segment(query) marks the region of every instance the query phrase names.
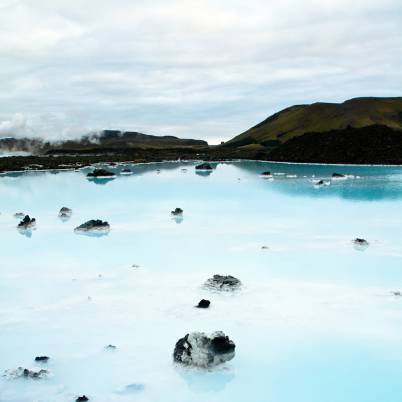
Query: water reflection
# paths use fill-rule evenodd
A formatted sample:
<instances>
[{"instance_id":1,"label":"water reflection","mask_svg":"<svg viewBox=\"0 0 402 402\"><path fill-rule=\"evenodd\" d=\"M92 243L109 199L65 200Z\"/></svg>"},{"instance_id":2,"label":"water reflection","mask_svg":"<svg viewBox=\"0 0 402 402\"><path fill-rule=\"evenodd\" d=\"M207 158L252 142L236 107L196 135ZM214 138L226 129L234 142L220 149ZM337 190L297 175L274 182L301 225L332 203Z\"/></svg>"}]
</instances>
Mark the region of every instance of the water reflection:
<instances>
[{"instance_id":1,"label":"water reflection","mask_svg":"<svg viewBox=\"0 0 402 402\"><path fill-rule=\"evenodd\" d=\"M270 170L275 178L272 182L265 182L269 191L278 191L287 195L317 198L328 197L337 197L350 200L367 201L402 199L402 168L398 167L375 166L343 166L278 164L258 162L232 163L238 169L248 174L257 177L263 170ZM334 172L353 176L355 177L342 180L331 179ZM320 186L320 191L318 191L313 181L321 180L328 185Z\"/></svg>"},{"instance_id":2,"label":"water reflection","mask_svg":"<svg viewBox=\"0 0 402 402\"><path fill-rule=\"evenodd\" d=\"M176 215L178 216L174 216L173 215L172 220L176 222L176 224L180 224L182 223L184 218L183 217L182 215Z\"/></svg>"},{"instance_id":3,"label":"water reflection","mask_svg":"<svg viewBox=\"0 0 402 402\"><path fill-rule=\"evenodd\" d=\"M109 177L107 178L87 178L88 181L93 183L97 185L105 185L111 181L115 180L116 177Z\"/></svg>"},{"instance_id":4,"label":"water reflection","mask_svg":"<svg viewBox=\"0 0 402 402\"><path fill-rule=\"evenodd\" d=\"M20 234L28 238L31 238L32 236L32 229L29 229L17 228L19 234Z\"/></svg>"},{"instance_id":5,"label":"water reflection","mask_svg":"<svg viewBox=\"0 0 402 402\"><path fill-rule=\"evenodd\" d=\"M200 176L207 177L211 175L212 174L212 170L195 170L195 173Z\"/></svg>"},{"instance_id":6,"label":"water reflection","mask_svg":"<svg viewBox=\"0 0 402 402\"><path fill-rule=\"evenodd\" d=\"M207 370L186 368L178 367L177 371L182 379L185 381L188 386L193 392L200 393L216 392L221 391L226 387L228 383L232 381L235 377L234 373L228 369L224 368L218 368L214 370Z\"/></svg>"},{"instance_id":7,"label":"water reflection","mask_svg":"<svg viewBox=\"0 0 402 402\"><path fill-rule=\"evenodd\" d=\"M84 236L97 238L104 237L109 235L109 230L92 230L87 231L81 230L74 230L74 233L78 235Z\"/></svg>"}]
</instances>

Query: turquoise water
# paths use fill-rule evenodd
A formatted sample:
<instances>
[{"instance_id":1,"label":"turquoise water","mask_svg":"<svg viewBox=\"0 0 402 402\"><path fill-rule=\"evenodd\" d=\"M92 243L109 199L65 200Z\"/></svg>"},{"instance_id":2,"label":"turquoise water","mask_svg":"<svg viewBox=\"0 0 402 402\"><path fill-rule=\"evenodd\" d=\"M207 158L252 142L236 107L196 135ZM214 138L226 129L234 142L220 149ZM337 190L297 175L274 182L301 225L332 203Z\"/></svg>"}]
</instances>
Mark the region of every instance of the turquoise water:
<instances>
[{"instance_id":1,"label":"turquoise water","mask_svg":"<svg viewBox=\"0 0 402 402\"><path fill-rule=\"evenodd\" d=\"M402 168L276 164L257 162L219 163L211 174L195 174L193 163L168 163L131 166L135 174L108 181L90 182L84 176L89 171L15 173L0 176L0 372L20 366L33 367L35 355L49 355L52 377L38 381L0 377L0 402L73 402L78 395L86 394L94 401L183 401L362 402L399 401L402 389L402 298L390 293L402 289ZM175 341L193 330L205 331L224 330L237 345L235 358L220 368L208 371L184 369L171 363ZM203 282L215 273L234 275L243 281L243 289L235 294L212 294L202 288ZM88 219L108 220L112 229L106 237L92 237L74 234L73 229ZM17 231L15 212L26 212L37 219L37 228L28 236ZM361 236L371 242L367 250L356 250L350 241ZM73 209L71 220L63 222L56 216L63 205ZM169 212L178 206L185 210L182 222L172 219ZM202 297L212 301L209 310L200 310L193 307ZM330 181L333 171L355 175L347 180ZM275 175L273 180L261 179L258 174L268 169ZM331 184L317 188L312 181L322 178ZM116 351L104 350L107 344L117 345ZM107 167L118 173L123 167Z\"/></svg>"}]
</instances>

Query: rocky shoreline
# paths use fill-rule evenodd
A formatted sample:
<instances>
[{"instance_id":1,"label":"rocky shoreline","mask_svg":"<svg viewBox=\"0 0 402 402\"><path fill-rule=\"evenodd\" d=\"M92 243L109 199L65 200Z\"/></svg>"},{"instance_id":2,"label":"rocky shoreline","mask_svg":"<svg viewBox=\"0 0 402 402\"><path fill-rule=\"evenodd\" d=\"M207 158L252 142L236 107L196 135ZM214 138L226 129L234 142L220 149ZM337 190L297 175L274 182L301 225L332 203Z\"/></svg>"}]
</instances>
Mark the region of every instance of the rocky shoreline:
<instances>
[{"instance_id":1,"label":"rocky shoreline","mask_svg":"<svg viewBox=\"0 0 402 402\"><path fill-rule=\"evenodd\" d=\"M116 163L145 163L188 160L208 162L215 161L254 160L276 162L323 164L390 165L402 165L402 136L400 132L379 126L371 126L359 129L349 128L318 135L317 133L305 134L274 148L253 143L243 147L232 147L225 144L217 146L192 147L154 148L144 148L98 149L92 153L90 151L73 153L66 150L58 154L0 157L0 173L20 171L59 170L76 170L97 164Z\"/></svg>"}]
</instances>

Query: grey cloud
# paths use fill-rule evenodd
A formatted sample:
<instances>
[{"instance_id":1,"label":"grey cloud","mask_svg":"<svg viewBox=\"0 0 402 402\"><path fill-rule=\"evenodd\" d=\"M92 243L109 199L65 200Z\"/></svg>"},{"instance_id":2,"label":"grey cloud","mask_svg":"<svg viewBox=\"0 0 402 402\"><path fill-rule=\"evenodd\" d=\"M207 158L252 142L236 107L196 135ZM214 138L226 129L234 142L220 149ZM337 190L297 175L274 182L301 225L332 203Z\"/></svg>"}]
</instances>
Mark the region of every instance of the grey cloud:
<instances>
[{"instance_id":1,"label":"grey cloud","mask_svg":"<svg viewBox=\"0 0 402 402\"><path fill-rule=\"evenodd\" d=\"M357 96L399 96L402 79L402 5L401 1L346 0L285 0L281 2L256 0L188 1L98 1L30 0L5 2L0 14L0 79L2 83L0 121L10 122L17 113L26 117L26 130L33 134L55 138L72 137L103 128L133 129L158 134L173 134L216 141L229 138L255 124L274 112L291 104L318 101L338 101ZM7 135L2 128L0 135Z\"/></svg>"}]
</instances>

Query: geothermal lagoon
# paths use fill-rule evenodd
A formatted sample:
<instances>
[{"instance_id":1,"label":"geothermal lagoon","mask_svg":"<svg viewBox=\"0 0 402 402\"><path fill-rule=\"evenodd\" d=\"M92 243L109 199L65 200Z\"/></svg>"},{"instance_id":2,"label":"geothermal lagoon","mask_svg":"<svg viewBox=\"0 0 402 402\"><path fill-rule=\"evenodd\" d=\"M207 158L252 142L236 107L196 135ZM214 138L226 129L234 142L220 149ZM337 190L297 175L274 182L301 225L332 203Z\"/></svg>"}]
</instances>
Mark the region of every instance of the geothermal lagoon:
<instances>
[{"instance_id":1,"label":"geothermal lagoon","mask_svg":"<svg viewBox=\"0 0 402 402\"><path fill-rule=\"evenodd\" d=\"M72 402L83 395L96 402L150 401L155 402L357 402L398 402L402 391L402 257L402 167L384 167L277 164L258 162L237 162L213 164L213 171L195 171L196 162L169 162L150 164L99 166L115 173L116 177L88 180L85 175L93 170L12 173L0 175L0 402ZM235 358L211 369L187 367L172 362L176 341L193 331L223 331L236 344ZM242 281L239 290L218 292L202 285L215 274L232 275ZM74 232L75 228L93 218L108 222L111 230L93 235ZM45 369L50 373L44 378L14 378L9 373L19 367ZM13 217L18 211L37 219L33 230L21 231L16 228L21 219ZM202 298L211 301L209 308L194 308ZM71 208L71 216L58 217L61 207ZM367 248L352 243L357 237L368 241ZM36 356L49 356L49 361L34 362ZM345 178L332 178L333 172L350 175ZM175 208L182 208L183 214L171 215ZM260 177L261 172L271 172L270 177ZM133 174L119 174L129 168Z\"/></svg>"}]
</instances>

